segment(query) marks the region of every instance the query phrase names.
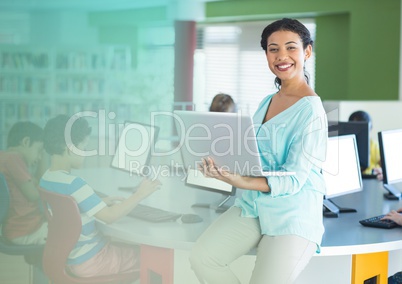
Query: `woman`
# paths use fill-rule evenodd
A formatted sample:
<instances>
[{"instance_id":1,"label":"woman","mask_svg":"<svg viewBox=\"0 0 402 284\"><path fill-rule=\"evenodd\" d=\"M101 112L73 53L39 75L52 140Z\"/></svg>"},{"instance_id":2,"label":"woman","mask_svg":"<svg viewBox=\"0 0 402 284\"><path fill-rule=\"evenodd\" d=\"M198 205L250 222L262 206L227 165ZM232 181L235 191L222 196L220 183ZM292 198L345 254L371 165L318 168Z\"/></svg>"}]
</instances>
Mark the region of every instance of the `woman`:
<instances>
[{"instance_id":1,"label":"woman","mask_svg":"<svg viewBox=\"0 0 402 284\"><path fill-rule=\"evenodd\" d=\"M266 26L261 37L261 45L265 52L269 68L276 76L275 82L279 88L278 92L263 99L253 118L255 124L260 124L256 131L257 141L263 166L271 170L283 170L297 172L292 176L270 177L247 177L227 172L217 166L211 158L204 159L200 169L206 176L227 182L238 188L246 189L241 198L237 199L234 206L224 213L215 223L211 225L197 241L190 255L191 265L201 283L235 284L240 282L229 267L230 263L253 248L257 247L256 261L250 283L255 284L271 284L292 283L304 268L316 251L318 252L324 230L322 222L322 205L325 185L321 172L321 162L325 159L327 135L327 119L320 99L308 83L308 78L305 73L305 62L311 55L313 42L306 27L296 20L284 18Z\"/></svg>"}]
</instances>

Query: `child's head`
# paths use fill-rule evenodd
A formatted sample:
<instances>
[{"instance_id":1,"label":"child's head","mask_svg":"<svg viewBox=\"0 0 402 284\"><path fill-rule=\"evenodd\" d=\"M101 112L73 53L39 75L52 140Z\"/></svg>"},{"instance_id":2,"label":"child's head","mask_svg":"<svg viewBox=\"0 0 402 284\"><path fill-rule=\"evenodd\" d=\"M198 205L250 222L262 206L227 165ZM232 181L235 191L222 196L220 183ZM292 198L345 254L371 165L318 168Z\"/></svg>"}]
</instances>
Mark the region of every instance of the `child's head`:
<instances>
[{"instance_id":1,"label":"child's head","mask_svg":"<svg viewBox=\"0 0 402 284\"><path fill-rule=\"evenodd\" d=\"M39 126L34 123L26 121L27 122L18 122L13 125L9 131L7 139L7 148L15 150L22 154L23 158L27 165L31 166L38 162L41 159L43 150L43 129Z\"/></svg>"},{"instance_id":2,"label":"child's head","mask_svg":"<svg viewBox=\"0 0 402 284\"><path fill-rule=\"evenodd\" d=\"M230 95L222 93L216 94L212 101L210 106L209 111L216 112L236 112L236 106L234 102L234 101Z\"/></svg>"},{"instance_id":3,"label":"child's head","mask_svg":"<svg viewBox=\"0 0 402 284\"><path fill-rule=\"evenodd\" d=\"M44 147L47 153L52 156L57 155L69 160L71 168L77 168L81 166L84 158L79 152L85 151L85 148L88 142L91 131L91 128L88 123L84 118L72 117L65 115L59 115L48 121L44 129Z\"/></svg>"},{"instance_id":4,"label":"child's head","mask_svg":"<svg viewBox=\"0 0 402 284\"><path fill-rule=\"evenodd\" d=\"M349 121L357 121L368 122L370 131L372 128L372 120L370 116L367 112L359 110L352 113L349 117Z\"/></svg>"}]
</instances>

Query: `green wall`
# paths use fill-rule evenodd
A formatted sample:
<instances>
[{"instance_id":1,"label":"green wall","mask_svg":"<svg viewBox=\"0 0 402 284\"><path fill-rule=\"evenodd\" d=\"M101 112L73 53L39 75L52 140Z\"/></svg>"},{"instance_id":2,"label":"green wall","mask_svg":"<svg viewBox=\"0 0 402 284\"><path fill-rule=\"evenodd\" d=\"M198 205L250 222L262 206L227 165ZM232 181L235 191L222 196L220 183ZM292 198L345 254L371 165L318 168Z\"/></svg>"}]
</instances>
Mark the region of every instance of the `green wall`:
<instances>
[{"instance_id":1,"label":"green wall","mask_svg":"<svg viewBox=\"0 0 402 284\"><path fill-rule=\"evenodd\" d=\"M307 0L301 1L293 0L230 0L232 1L211 2L206 5L206 13L207 21L228 21L273 19L286 16L300 18L307 17L316 19L317 29L315 46L316 56L316 92L325 100L397 100L399 96L400 21L401 9L399 0L387 0L383 1L371 0L339 0L335 1L323 0Z\"/></svg>"},{"instance_id":2,"label":"green wall","mask_svg":"<svg viewBox=\"0 0 402 284\"><path fill-rule=\"evenodd\" d=\"M349 14L335 14L337 15L320 16L316 17L316 25L317 23L315 49L317 54L316 63L316 92L324 99L348 100L348 89L349 67L349 55L350 35L349 28L350 18ZM337 44L334 46L334 41ZM325 53L320 53L321 50Z\"/></svg>"}]
</instances>

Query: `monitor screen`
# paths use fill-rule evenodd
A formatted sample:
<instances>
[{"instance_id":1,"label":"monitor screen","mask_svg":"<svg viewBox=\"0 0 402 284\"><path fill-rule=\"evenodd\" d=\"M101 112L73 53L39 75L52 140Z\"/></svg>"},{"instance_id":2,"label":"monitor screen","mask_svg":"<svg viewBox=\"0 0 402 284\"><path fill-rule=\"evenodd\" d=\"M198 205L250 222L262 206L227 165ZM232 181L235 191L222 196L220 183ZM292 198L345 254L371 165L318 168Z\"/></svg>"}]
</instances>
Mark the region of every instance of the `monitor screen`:
<instances>
[{"instance_id":1,"label":"monitor screen","mask_svg":"<svg viewBox=\"0 0 402 284\"><path fill-rule=\"evenodd\" d=\"M394 130L382 131L378 133L379 144L380 150L380 155L382 164L383 176L383 180L384 184L392 184L402 182L402 152L401 148L402 142L402 129L396 129Z\"/></svg>"},{"instance_id":2,"label":"monitor screen","mask_svg":"<svg viewBox=\"0 0 402 284\"><path fill-rule=\"evenodd\" d=\"M149 168L149 161L151 156L151 152L154 147L157 137L159 129L157 126L153 126L136 122L132 122L126 121L123 129L122 129L118 144L112 160L111 166L120 169L130 172L130 174L143 175L147 175Z\"/></svg>"},{"instance_id":3,"label":"monitor screen","mask_svg":"<svg viewBox=\"0 0 402 284\"><path fill-rule=\"evenodd\" d=\"M353 121L347 122L335 121L337 122L328 122L329 127L328 132L330 137L334 136L338 136L354 134L356 137L357 149L358 147L359 162L362 169L369 167L370 161L370 140L369 131L370 131L368 122L357 121Z\"/></svg>"},{"instance_id":4,"label":"monitor screen","mask_svg":"<svg viewBox=\"0 0 402 284\"><path fill-rule=\"evenodd\" d=\"M327 199L355 192L362 190L362 181L356 142L355 135L344 135L346 136L331 137L328 139L326 160L323 164L322 169L323 174L326 185L326 194L325 196Z\"/></svg>"}]
</instances>

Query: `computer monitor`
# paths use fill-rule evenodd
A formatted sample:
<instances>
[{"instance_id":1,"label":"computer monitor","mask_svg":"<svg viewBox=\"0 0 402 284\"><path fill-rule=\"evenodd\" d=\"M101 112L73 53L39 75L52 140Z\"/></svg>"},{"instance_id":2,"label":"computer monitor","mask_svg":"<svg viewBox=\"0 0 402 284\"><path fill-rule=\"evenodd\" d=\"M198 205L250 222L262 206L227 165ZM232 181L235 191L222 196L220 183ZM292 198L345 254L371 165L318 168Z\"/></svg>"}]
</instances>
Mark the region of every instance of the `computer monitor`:
<instances>
[{"instance_id":1,"label":"computer monitor","mask_svg":"<svg viewBox=\"0 0 402 284\"><path fill-rule=\"evenodd\" d=\"M393 129L395 130L390 130L378 132L379 147L382 166L383 176L383 183L384 187L388 192L384 196L389 199L400 199L402 190L402 153L401 149L402 141L402 129Z\"/></svg>"},{"instance_id":2,"label":"computer monitor","mask_svg":"<svg viewBox=\"0 0 402 284\"><path fill-rule=\"evenodd\" d=\"M150 166L149 163L152 151L154 148L159 130L159 127L138 122L126 121L120 135L117 147L112 160L111 167L127 171L131 174L138 175L149 175Z\"/></svg>"},{"instance_id":3,"label":"computer monitor","mask_svg":"<svg viewBox=\"0 0 402 284\"><path fill-rule=\"evenodd\" d=\"M204 190L220 193L223 197L222 199L214 203L196 203L191 206L196 207L209 208L214 210L220 212L227 210L229 208L225 204L231 197L235 195L237 189L231 185L227 183L214 178L210 178L206 177L198 170L190 168L187 168L187 172L186 183L189 186Z\"/></svg>"},{"instance_id":4,"label":"computer monitor","mask_svg":"<svg viewBox=\"0 0 402 284\"><path fill-rule=\"evenodd\" d=\"M328 133L330 137L334 136L338 136L354 134L356 137L356 141L358 150L359 158L359 162L362 170L368 168L370 164L370 138L369 133L370 131L368 122L358 121L343 122L339 121L329 121L328 124Z\"/></svg>"},{"instance_id":5,"label":"computer monitor","mask_svg":"<svg viewBox=\"0 0 402 284\"><path fill-rule=\"evenodd\" d=\"M363 187L360 168L359 159L355 135L345 135L343 136L335 136L328 139L326 160L323 163L322 168L322 172L326 185L326 192L324 202L324 216L331 217L337 217L339 213L356 212L356 209L338 207L331 199L337 197L356 192L361 191Z\"/></svg>"}]
</instances>

